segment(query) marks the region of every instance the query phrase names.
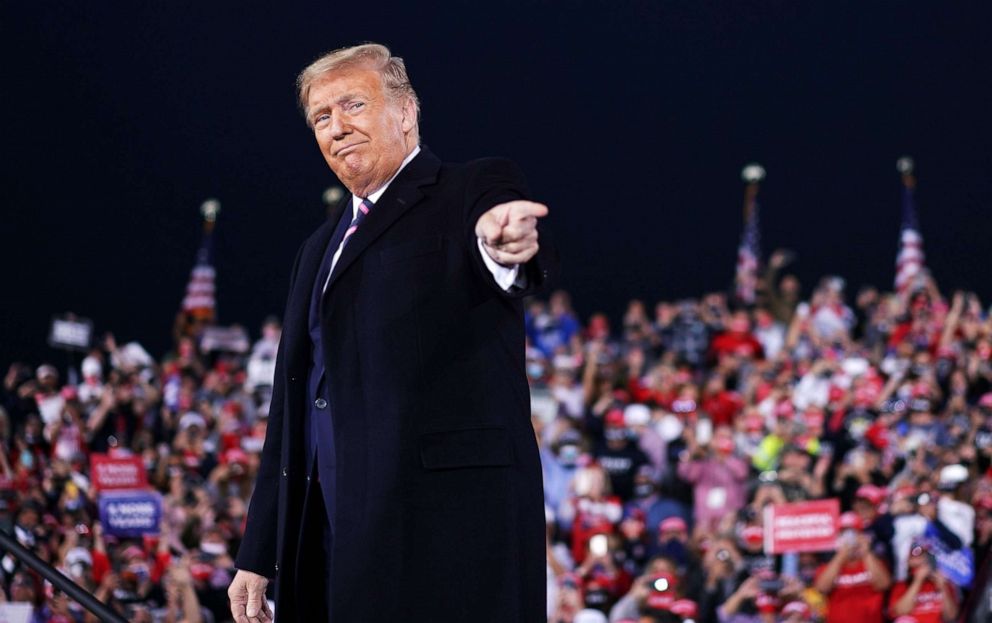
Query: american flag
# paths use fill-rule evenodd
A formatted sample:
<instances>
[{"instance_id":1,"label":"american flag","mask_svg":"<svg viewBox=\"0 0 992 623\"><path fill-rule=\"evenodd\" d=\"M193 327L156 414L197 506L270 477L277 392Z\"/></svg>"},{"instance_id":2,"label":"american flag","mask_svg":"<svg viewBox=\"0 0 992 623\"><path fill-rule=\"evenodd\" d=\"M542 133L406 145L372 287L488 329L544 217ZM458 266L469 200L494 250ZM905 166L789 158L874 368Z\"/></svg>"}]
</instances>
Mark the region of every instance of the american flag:
<instances>
[{"instance_id":1,"label":"american flag","mask_svg":"<svg viewBox=\"0 0 992 623\"><path fill-rule=\"evenodd\" d=\"M191 272L182 304L183 311L197 318L213 321L216 307L215 296L215 281L216 273L212 263L212 233L217 214L220 210L219 203L215 200L208 200L201 208L204 218L204 226L202 242L197 254L196 262Z\"/></svg>"},{"instance_id":2,"label":"american flag","mask_svg":"<svg viewBox=\"0 0 992 623\"><path fill-rule=\"evenodd\" d=\"M736 270L736 295L739 300L748 304L753 304L755 300L755 294L757 282L760 254L758 220L758 203L752 201L747 211L744 230L738 250Z\"/></svg>"},{"instance_id":3,"label":"american flag","mask_svg":"<svg viewBox=\"0 0 992 623\"><path fill-rule=\"evenodd\" d=\"M925 270L925 257L923 249L923 242L917 219L914 196L915 178L912 173L913 169L913 163L911 159L904 157L899 160L897 167L902 174L903 180L903 210L899 249L896 261L895 289L898 294L905 296L914 289Z\"/></svg>"},{"instance_id":4,"label":"american flag","mask_svg":"<svg viewBox=\"0 0 992 623\"><path fill-rule=\"evenodd\" d=\"M205 249L201 248L196 263L193 268L187 285L186 292L182 305L184 311L200 318L212 318L215 310L215 269L209 262L208 254Z\"/></svg>"},{"instance_id":5,"label":"american flag","mask_svg":"<svg viewBox=\"0 0 992 623\"><path fill-rule=\"evenodd\" d=\"M737 299L746 304L754 304L758 276L760 252L758 216L758 204L756 200L759 182L764 178L765 173L763 168L756 164L750 164L742 170L742 179L747 183L745 199L745 224L738 250L735 281Z\"/></svg>"}]
</instances>

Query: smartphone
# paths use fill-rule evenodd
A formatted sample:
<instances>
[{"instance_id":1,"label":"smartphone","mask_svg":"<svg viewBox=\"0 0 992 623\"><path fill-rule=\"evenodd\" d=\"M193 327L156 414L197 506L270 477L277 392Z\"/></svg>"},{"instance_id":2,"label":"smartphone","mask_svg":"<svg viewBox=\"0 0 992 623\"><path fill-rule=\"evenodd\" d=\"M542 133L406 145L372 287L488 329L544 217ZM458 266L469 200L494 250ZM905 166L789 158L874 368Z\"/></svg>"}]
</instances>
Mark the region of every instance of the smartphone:
<instances>
[{"instance_id":1,"label":"smartphone","mask_svg":"<svg viewBox=\"0 0 992 623\"><path fill-rule=\"evenodd\" d=\"M696 442L700 445L708 445L712 439L713 431L712 422L707 418L702 418L698 420L696 427Z\"/></svg>"},{"instance_id":2,"label":"smartphone","mask_svg":"<svg viewBox=\"0 0 992 623\"><path fill-rule=\"evenodd\" d=\"M592 555L598 557L606 555L608 551L608 537L603 534L596 534L590 538L589 545L589 550Z\"/></svg>"}]
</instances>

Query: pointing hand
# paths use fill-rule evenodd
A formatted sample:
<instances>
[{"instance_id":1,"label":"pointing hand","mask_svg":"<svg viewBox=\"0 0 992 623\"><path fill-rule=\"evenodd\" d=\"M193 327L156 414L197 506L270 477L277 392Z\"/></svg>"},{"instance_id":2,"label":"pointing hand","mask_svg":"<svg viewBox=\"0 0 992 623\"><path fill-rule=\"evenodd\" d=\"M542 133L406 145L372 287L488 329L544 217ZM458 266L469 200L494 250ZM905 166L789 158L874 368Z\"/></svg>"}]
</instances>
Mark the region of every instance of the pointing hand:
<instances>
[{"instance_id":1,"label":"pointing hand","mask_svg":"<svg viewBox=\"0 0 992 623\"><path fill-rule=\"evenodd\" d=\"M482 215L477 222L475 232L489 256L498 263L507 266L525 263L535 255L539 248L538 242L537 219L548 215L548 209L544 204L523 200L516 200L495 206Z\"/></svg>"}]
</instances>

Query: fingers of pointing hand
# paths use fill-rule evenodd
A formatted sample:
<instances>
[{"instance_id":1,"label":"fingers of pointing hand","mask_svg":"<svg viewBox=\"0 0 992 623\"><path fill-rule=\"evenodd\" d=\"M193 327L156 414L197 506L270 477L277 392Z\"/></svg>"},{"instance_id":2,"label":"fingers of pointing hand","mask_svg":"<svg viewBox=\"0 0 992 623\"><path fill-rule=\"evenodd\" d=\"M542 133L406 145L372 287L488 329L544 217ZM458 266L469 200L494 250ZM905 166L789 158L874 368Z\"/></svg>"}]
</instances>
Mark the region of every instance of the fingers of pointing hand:
<instances>
[{"instance_id":1,"label":"fingers of pointing hand","mask_svg":"<svg viewBox=\"0 0 992 623\"><path fill-rule=\"evenodd\" d=\"M501 233L500 242L502 244L513 242L517 242L537 237L536 219L531 218L526 221L515 222L504 228Z\"/></svg>"},{"instance_id":2,"label":"fingers of pointing hand","mask_svg":"<svg viewBox=\"0 0 992 623\"><path fill-rule=\"evenodd\" d=\"M518 200L504 204L508 209L508 214L510 222L517 220L522 220L528 218L541 218L547 215L549 211L546 205L532 201Z\"/></svg>"},{"instance_id":3,"label":"fingers of pointing hand","mask_svg":"<svg viewBox=\"0 0 992 623\"><path fill-rule=\"evenodd\" d=\"M495 213L491 210L481 216L476 225L476 235L480 238L487 244L494 244L500 240L502 229L499 219L499 215Z\"/></svg>"},{"instance_id":4,"label":"fingers of pointing hand","mask_svg":"<svg viewBox=\"0 0 992 623\"><path fill-rule=\"evenodd\" d=\"M513 254L517 254L532 248L536 250L538 243L538 236L536 231L519 239L511 240L505 237L498 245L491 245L497 250L506 253Z\"/></svg>"}]
</instances>

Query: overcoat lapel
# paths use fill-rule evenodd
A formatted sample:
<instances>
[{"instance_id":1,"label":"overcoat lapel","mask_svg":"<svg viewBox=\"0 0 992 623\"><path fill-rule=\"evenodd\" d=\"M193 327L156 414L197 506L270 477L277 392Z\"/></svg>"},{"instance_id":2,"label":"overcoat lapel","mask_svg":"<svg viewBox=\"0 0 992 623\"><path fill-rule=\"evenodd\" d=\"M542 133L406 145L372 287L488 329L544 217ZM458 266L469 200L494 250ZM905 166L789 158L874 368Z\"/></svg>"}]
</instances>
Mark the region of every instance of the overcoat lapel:
<instances>
[{"instance_id":1,"label":"overcoat lapel","mask_svg":"<svg viewBox=\"0 0 992 623\"><path fill-rule=\"evenodd\" d=\"M284 319L284 327L288 330L299 328L298 335L285 337L289 338L287 358L290 363L308 362L310 358L310 340L306 329L309 325L308 316L311 295L316 277L329 241L332 236L344 210L351 205L351 194L346 192L344 197L336 204L330 208L327 220L320 226L311 239L301 258L290 299L295 302L288 311L293 315Z\"/></svg>"},{"instance_id":2,"label":"overcoat lapel","mask_svg":"<svg viewBox=\"0 0 992 623\"><path fill-rule=\"evenodd\" d=\"M420 152L400 173L390 184L386 191L372 209L362 224L349 239L342 252L330 277L324 296L333 288L338 278L355 260L374 241L408 210L414 206L423 196L421 188L436 181L441 162L426 147L422 147Z\"/></svg>"}]
</instances>

